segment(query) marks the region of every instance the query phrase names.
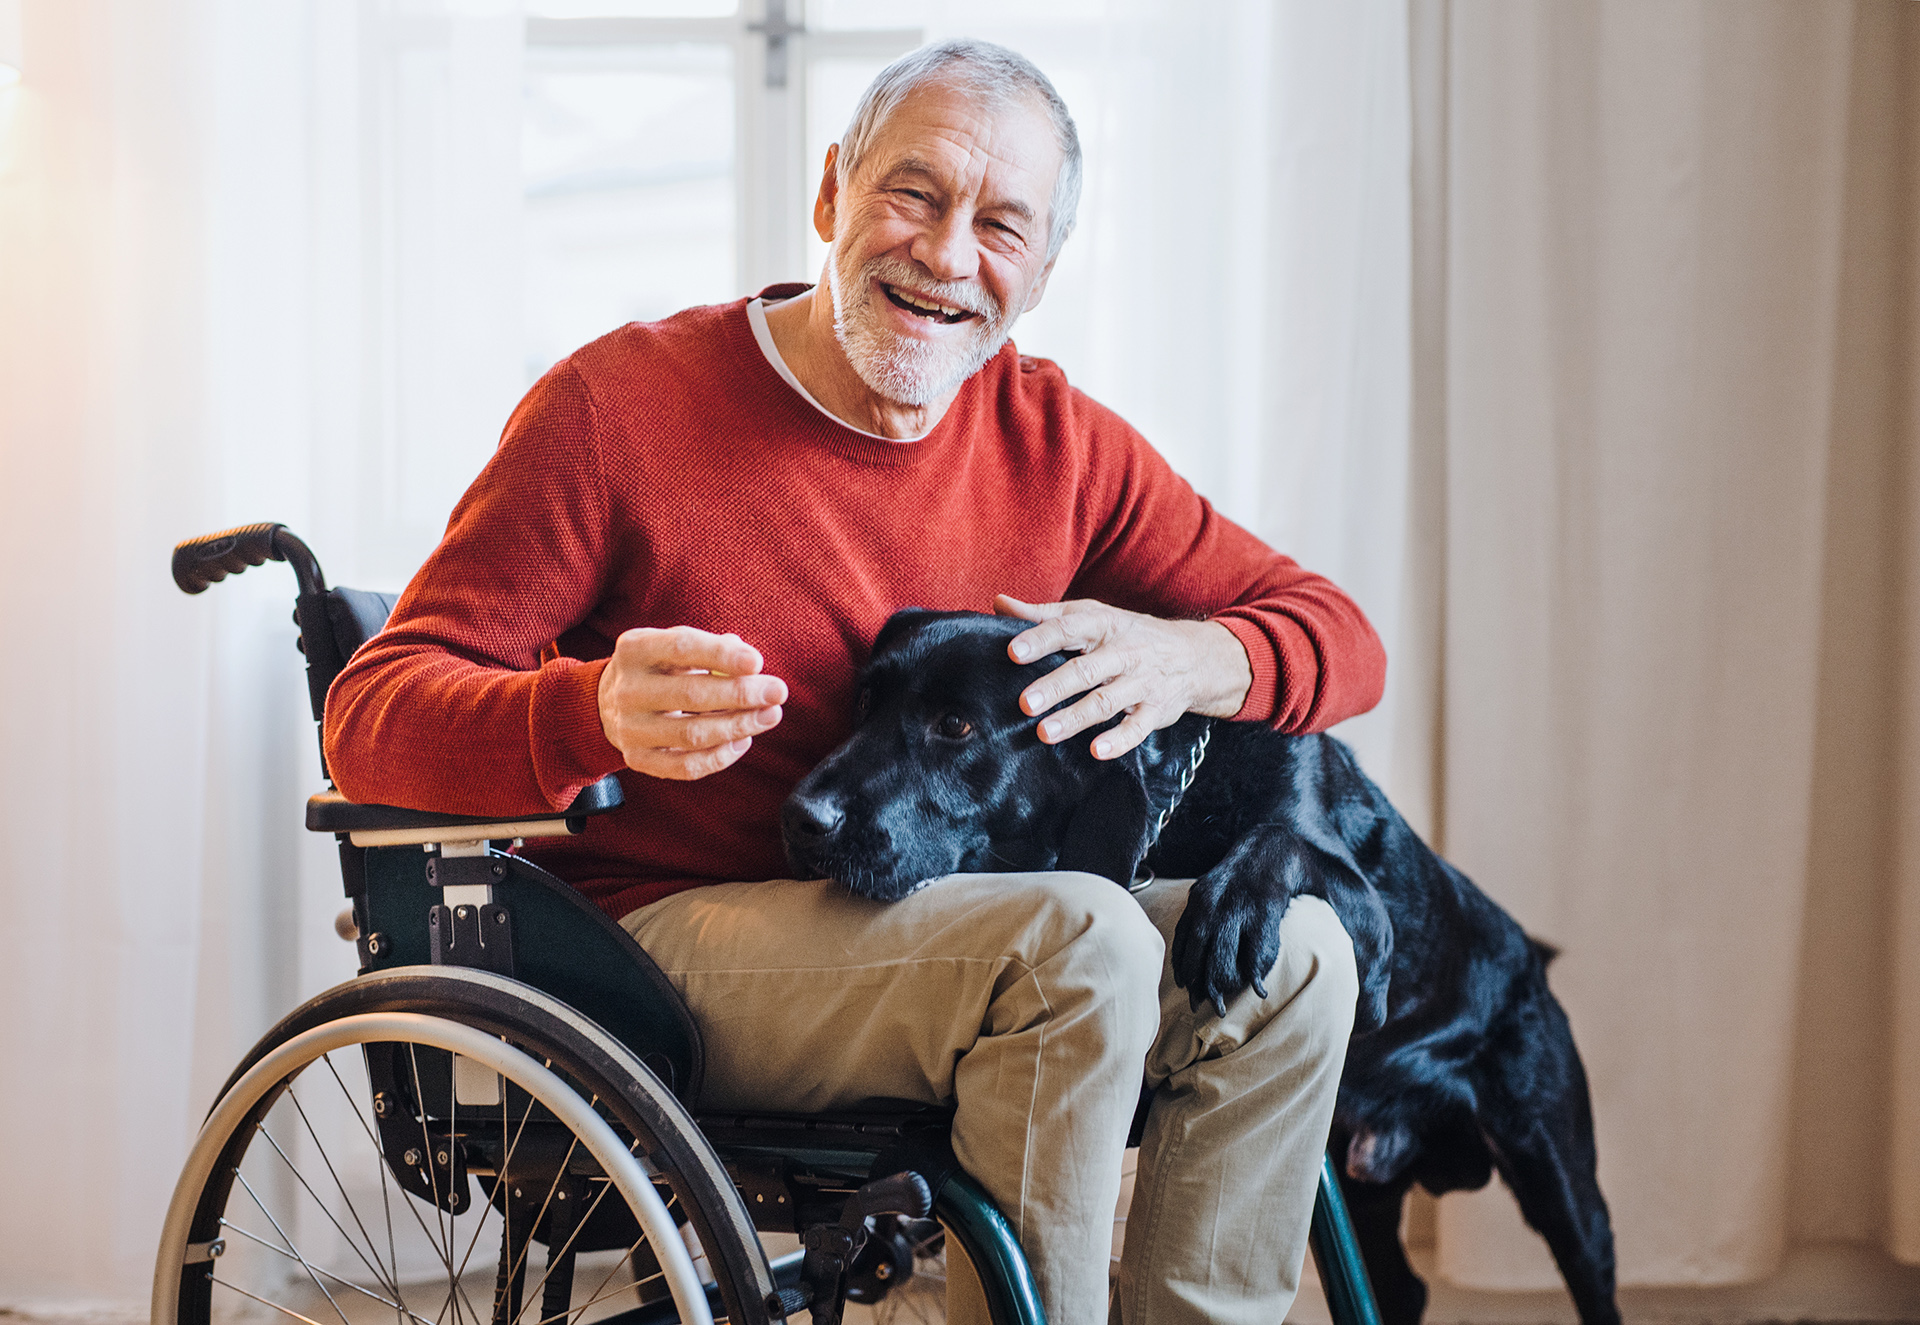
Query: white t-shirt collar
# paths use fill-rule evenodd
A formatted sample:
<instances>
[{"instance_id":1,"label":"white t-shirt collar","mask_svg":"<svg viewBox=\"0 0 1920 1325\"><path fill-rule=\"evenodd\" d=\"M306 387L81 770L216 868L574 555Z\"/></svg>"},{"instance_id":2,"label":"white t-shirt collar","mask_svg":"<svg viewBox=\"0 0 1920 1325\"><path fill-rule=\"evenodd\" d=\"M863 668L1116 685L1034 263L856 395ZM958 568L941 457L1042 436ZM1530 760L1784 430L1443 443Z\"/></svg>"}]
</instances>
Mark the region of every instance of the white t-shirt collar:
<instances>
[{"instance_id":1,"label":"white t-shirt collar","mask_svg":"<svg viewBox=\"0 0 1920 1325\"><path fill-rule=\"evenodd\" d=\"M763 298L755 297L747 302L747 315L755 341L768 362L780 377L813 408L842 426L865 436L891 443L915 442L923 439L927 434L909 438L891 438L854 427L825 408L810 394L783 360L775 344L767 322L766 308L782 305L787 300L780 300L769 306Z\"/></svg>"}]
</instances>

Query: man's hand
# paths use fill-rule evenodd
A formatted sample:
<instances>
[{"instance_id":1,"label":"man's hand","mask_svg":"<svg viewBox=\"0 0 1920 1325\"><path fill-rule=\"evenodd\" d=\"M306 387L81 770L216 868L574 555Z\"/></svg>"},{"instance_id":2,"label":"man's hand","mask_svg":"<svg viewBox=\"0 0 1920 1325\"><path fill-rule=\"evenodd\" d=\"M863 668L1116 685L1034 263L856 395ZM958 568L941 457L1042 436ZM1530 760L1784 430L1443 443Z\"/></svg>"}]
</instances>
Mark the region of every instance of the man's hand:
<instances>
[{"instance_id":1,"label":"man's hand","mask_svg":"<svg viewBox=\"0 0 1920 1325\"><path fill-rule=\"evenodd\" d=\"M1124 721L1096 738L1091 749L1097 759L1112 759L1135 747L1154 730L1172 725L1188 712L1229 718L1242 706L1253 677L1245 650L1231 631L1219 623L1163 620L1089 600L1033 605L1001 594L994 602L998 613L1040 623L1010 640L1009 657L1023 663L1061 649L1080 654L1029 687L1020 695L1023 712L1034 716L1078 693L1082 698L1039 724L1040 740L1052 744L1125 713Z\"/></svg>"},{"instance_id":2,"label":"man's hand","mask_svg":"<svg viewBox=\"0 0 1920 1325\"><path fill-rule=\"evenodd\" d=\"M663 778L692 781L724 769L747 752L753 737L778 725L789 692L781 678L761 675L762 655L735 635L717 635L689 627L666 629L638 628L622 632L599 682L598 699L603 731L633 770Z\"/></svg>"}]
</instances>

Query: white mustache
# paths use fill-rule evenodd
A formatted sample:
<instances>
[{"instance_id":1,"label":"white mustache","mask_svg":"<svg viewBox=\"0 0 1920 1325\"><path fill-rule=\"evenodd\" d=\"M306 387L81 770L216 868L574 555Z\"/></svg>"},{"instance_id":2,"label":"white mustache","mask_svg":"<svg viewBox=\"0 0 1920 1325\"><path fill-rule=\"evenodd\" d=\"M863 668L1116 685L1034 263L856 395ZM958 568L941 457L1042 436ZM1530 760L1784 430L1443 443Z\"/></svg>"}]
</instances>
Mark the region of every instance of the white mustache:
<instances>
[{"instance_id":1,"label":"white mustache","mask_svg":"<svg viewBox=\"0 0 1920 1325\"><path fill-rule=\"evenodd\" d=\"M1004 313L1001 304L985 291L966 283L932 280L906 263L890 257L881 256L871 260L863 267L862 276L892 286L896 286L921 297L943 303L983 317L994 323L998 322Z\"/></svg>"}]
</instances>

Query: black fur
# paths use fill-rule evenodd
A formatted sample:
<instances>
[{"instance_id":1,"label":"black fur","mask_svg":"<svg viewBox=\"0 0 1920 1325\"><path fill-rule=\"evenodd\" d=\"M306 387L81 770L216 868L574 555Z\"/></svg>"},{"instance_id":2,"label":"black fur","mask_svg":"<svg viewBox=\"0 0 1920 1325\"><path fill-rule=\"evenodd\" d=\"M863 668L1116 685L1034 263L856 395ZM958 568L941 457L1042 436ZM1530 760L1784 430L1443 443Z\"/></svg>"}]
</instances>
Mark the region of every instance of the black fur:
<instances>
[{"instance_id":1,"label":"black fur","mask_svg":"<svg viewBox=\"0 0 1920 1325\"><path fill-rule=\"evenodd\" d=\"M1328 736L1287 737L1256 726L1189 716L1117 761L1093 761L1085 735L1048 747L1016 705L1021 689L1065 660L1060 654L1020 667L1007 658L1006 643L1028 623L976 614L904 610L885 625L864 671L856 731L798 786L782 812L787 852L797 877L836 877L859 894L890 901L953 871L1087 870L1125 884L1142 864L1163 876L1197 878L1172 946L1174 976L1194 1001L1221 1004L1264 977L1278 954L1278 923L1294 895L1319 895L1334 908L1353 940L1362 985L1330 1142L1386 1325L1415 1325L1424 1310L1427 1289L1408 1264L1398 1234L1404 1195L1415 1181L1434 1193L1483 1186L1497 1169L1558 1262L1584 1325L1617 1325L1611 1226L1598 1184L1587 1085L1565 1016L1545 982L1551 950L1530 940L1505 912L1423 843L1360 770L1348 748ZM1210 745L1196 777L1157 841L1149 844L1155 817L1170 801L1201 729L1210 727Z\"/></svg>"}]
</instances>

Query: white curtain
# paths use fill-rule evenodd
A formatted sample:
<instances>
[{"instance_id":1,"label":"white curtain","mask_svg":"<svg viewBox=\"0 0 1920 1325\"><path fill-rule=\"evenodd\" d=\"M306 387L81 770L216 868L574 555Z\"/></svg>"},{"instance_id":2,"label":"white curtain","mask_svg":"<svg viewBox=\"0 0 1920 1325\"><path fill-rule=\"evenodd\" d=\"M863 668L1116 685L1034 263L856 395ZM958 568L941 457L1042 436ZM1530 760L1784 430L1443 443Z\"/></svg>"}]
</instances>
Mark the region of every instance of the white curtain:
<instances>
[{"instance_id":1,"label":"white curtain","mask_svg":"<svg viewBox=\"0 0 1920 1325\"><path fill-rule=\"evenodd\" d=\"M1705 1286L1763 1280L1755 1295L1635 1298L1696 1316L1870 1313L1866 1298L1766 1287L1817 1243L1868 1249L1836 1264L1898 1306L1920 1295L1887 1258L1920 1259L1920 709L1912 659L1920 656L1920 379L1920 5L1439 0L1111 4L930 6L926 29L1007 39L1053 71L1088 140L1088 200L1047 300L1015 336L1135 421L1224 509L1357 593L1393 657L1388 703L1344 731L1415 823L1564 956L1553 971L1590 1069L1624 1283ZM517 16L487 0L25 0L25 83L0 99L0 602L13 642L0 656L0 798L12 818L0 1023L1 1305L142 1309L158 1217L195 1122L244 1046L299 998L350 974L331 847L297 828L317 771L279 566L188 600L165 577L171 542L227 523L280 518L311 538L335 580L386 587L403 581L488 451L520 385ZM1410 1232L1449 1282L1487 1291L1552 1287L1544 1253L1500 1190L1416 1208ZM1436 1319L1472 1317L1488 1298L1437 1298Z\"/></svg>"},{"instance_id":2,"label":"white curtain","mask_svg":"<svg viewBox=\"0 0 1920 1325\"><path fill-rule=\"evenodd\" d=\"M1920 883L1914 868L1914 496L1920 247L1920 7L1896 3L1455 3L1419 8L1421 77L1438 88L1419 178L1437 181L1419 225L1439 265L1422 273L1421 296L1439 305L1416 349L1435 397L1417 442L1444 474L1432 554L1443 566L1444 843L1451 857L1563 954L1552 970L1593 1080L1602 1169L1626 1284L1728 1285L1818 1263L1845 1277L1812 1311L1845 1312L1844 1294L1872 1278L1912 1310L1920 1284L1872 1248L1920 1262L1920 981ZM1557 1280L1502 1192L1442 1201L1437 1261L1449 1280L1486 1287L1547 1288Z\"/></svg>"},{"instance_id":3,"label":"white curtain","mask_svg":"<svg viewBox=\"0 0 1920 1325\"><path fill-rule=\"evenodd\" d=\"M22 84L0 94L0 559L0 608L12 645L0 653L0 799L11 827L3 883L9 959L0 965L0 1168L0 1306L143 1317L161 1211L197 1123L245 1046L304 997L353 974L352 951L330 933L341 890L331 843L300 830L303 801L320 777L289 616L293 581L272 564L190 600L171 585L166 564L174 541L236 523L279 519L312 541L336 582L398 585L433 545L453 500L487 455L518 390L518 18L513 6L283 0L26 0Z\"/></svg>"}]
</instances>

